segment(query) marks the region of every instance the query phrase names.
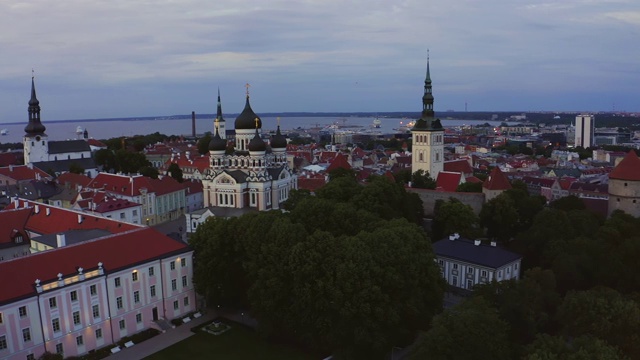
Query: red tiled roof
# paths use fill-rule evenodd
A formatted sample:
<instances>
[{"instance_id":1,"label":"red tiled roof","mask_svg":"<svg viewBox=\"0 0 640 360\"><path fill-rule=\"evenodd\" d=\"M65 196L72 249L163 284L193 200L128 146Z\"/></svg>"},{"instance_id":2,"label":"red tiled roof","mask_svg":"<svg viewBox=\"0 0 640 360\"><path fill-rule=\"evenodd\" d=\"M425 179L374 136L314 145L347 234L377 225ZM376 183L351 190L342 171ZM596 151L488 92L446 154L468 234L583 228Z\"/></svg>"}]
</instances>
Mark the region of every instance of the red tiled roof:
<instances>
[{"instance_id":1,"label":"red tiled roof","mask_svg":"<svg viewBox=\"0 0 640 360\"><path fill-rule=\"evenodd\" d=\"M187 190L186 194L192 194L200 192L201 194L203 191L203 186L202 182L198 181L195 181L185 180L182 184L185 188Z\"/></svg>"},{"instance_id":2,"label":"red tiled roof","mask_svg":"<svg viewBox=\"0 0 640 360\"><path fill-rule=\"evenodd\" d=\"M501 171L499 167L495 167L492 171L488 178L487 178L482 186L488 190L507 190L512 188L505 174Z\"/></svg>"},{"instance_id":3,"label":"red tiled roof","mask_svg":"<svg viewBox=\"0 0 640 360\"><path fill-rule=\"evenodd\" d=\"M309 177L303 176L298 177L298 189L305 189L314 192L318 189L326 184L325 176L321 175L312 176L310 175Z\"/></svg>"},{"instance_id":4,"label":"red tiled roof","mask_svg":"<svg viewBox=\"0 0 640 360\"><path fill-rule=\"evenodd\" d=\"M103 189L108 192L114 193L131 197L139 195L142 188L146 188L148 192L153 192L157 195L163 195L168 193L183 190L183 186L170 176L166 176L161 179L153 179L140 175L134 175L130 176L104 173L100 173L90 182L89 187L97 189Z\"/></svg>"},{"instance_id":5,"label":"red tiled roof","mask_svg":"<svg viewBox=\"0 0 640 360\"><path fill-rule=\"evenodd\" d=\"M21 163L22 155L21 153L9 152L3 152L5 153L0 153L0 166L18 165Z\"/></svg>"},{"instance_id":6,"label":"red tiled roof","mask_svg":"<svg viewBox=\"0 0 640 360\"><path fill-rule=\"evenodd\" d=\"M106 272L129 267L135 264L168 256L173 253L179 253L188 249L187 245L172 239L152 228L143 227L124 233L111 235L101 238L42 252L11 260L0 262L0 274L11 274L10 284L5 284L0 294L0 304L9 302L22 297L36 294L34 283L36 279L41 280L42 284L55 280L59 272L65 276L77 274L77 268L82 267L86 272L96 269L98 263L102 262ZM66 211L58 208L58 212Z\"/></svg>"},{"instance_id":7,"label":"red tiled roof","mask_svg":"<svg viewBox=\"0 0 640 360\"><path fill-rule=\"evenodd\" d=\"M471 183L482 183L482 180L474 176L470 176L465 178L465 181Z\"/></svg>"},{"instance_id":8,"label":"red tiled roof","mask_svg":"<svg viewBox=\"0 0 640 360\"><path fill-rule=\"evenodd\" d=\"M0 168L0 174L17 181L37 180L37 176L44 178L50 178L51 176L45 172L37 168L30 168L26 165L15 166L9 166Z\"/></svg>"},{"instance_id":9,"label":"red tiled roof","mask_svg":"<svg viewBox=\"0 0 640 360\"><path fill-rule=\"evenodd\" d=\"M467 160L462 159L458 160L448 161L444 162L443 167L444 171L452 172L456 172L466 174L472 174L473 170L471 166Z\"/></svg>"},{"instance_id":10,"label":"red tiled roof","mask_svg":"<svg viewBox=\"0 0 640 360\"><path fill-rule=\"evenodd\" d=\"M640 160L634 150L630 150L627 154L613 170L609 175L609 178L614 179L626 180L635 181L640 181Z\"/></svg>"},{"instance_id":11,"label":"red tiled roof","mask_svg":"<svg viewBox=\"0 0 640 360\"><path fill-rule=\"evenodd\" d=\"M0 228L0 244L10 243L17 230L23 237L25 241L29 240L24 228L32 209L26 209L15 209L3 211L0 211Z\"/></svg>"},{"instance_id":12,"label":"red tiled roof","mask_svg":"<svg viewBox=\"0 0 640 360\"><path fill-rule=\"evenodd\" d=\"M462 174L458 172L454 172L440 171L438 174L436 182L436 189L448 192L455 192L462 179Z\"/></svg>"},{"instance_id":13,"label":"red tiled roof","mask_svg":"<svg viewBox=\"0 0 640 360\"><path fill-rule=\"evenodd\" d=\"M352 169L351 165L348 162L346 157L341 153L337 153L331 162L329 166L326 171L329 172L338 168L342 168L348 170Z\"/></svg>"},{"instance_id":14,"label":"red tiled roof","mask_svg":"<svg viewBox=\"0 0 640 360\"><path fill-rule=\"evenodd\" d=\"M78 229L88 230L91 229L102 229L107 230L113 233L119 233L142 227L138 225L120 222L100 216L94 216L86 213L64 209L40 203L19 199L19 208L24 208L26 204L31 210L31 214L28 219L26 224L25 229L41 234L49 234ZM6 209L15 208L15 203L12 202ZM39 211L36 215L34 206L38 205ZM78 216L82 216L82 222L78 222ZM49 215L47 215L46 208L49 208Z\"/></svg>"},{"instance_id":15,"label":"red tiled roof","mask_svg":"<svg viewBox=\"0 0 640 360\"><path fill-rule=\"evenodd\" d=\"M66 172L57 177L56 181L60 184L63 185L67 183L84 187L88 186L91 181L89 177L81 174L77 174L69 172Z\"/></svg>"},{"instance_id":16,"label":"red tiled roof","mask_svg":"<svg viewBox=\"0 0 640 360\"><path fill-rule=\"evenodd\" d=\"M86 140L89 145L92 146L96 147L107 148L107 145L98 140L91 138Z\"/></svg>"}]
</instances>

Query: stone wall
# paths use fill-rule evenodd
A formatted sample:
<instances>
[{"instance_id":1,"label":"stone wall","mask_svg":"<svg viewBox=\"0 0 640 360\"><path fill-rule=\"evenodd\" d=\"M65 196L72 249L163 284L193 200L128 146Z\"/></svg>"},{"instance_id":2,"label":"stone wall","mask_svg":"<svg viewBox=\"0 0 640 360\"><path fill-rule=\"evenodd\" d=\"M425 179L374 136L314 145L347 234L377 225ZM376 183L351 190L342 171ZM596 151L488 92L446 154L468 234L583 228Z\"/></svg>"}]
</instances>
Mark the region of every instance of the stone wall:
<instances>
[{"instance_id":1,"label":"stone wall","mask_svg":"<svg viewBox=\"0 0 640 360\"><path fill-rule=\"evenodd\" d=\"M485 201L485 195L482 193L454 192L446 192L427 189L407 188L407 191L413 192L418 194L423 202L423 205L425 216L432 217L434 213L434 207L437 200L447 201L452 197L467 205L471 206L475 213L479 214Z\"/></svg>"}]
</instances>

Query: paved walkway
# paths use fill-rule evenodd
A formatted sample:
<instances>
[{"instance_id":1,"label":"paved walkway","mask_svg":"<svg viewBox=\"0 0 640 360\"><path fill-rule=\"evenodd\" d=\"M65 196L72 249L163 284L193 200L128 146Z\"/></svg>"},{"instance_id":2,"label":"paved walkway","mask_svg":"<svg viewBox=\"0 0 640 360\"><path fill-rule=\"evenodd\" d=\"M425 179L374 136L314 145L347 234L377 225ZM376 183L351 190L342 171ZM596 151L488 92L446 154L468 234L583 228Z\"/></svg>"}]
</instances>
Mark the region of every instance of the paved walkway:
<instances>
[{"instance_id":1,"label":"paved walkway","mask_svg":"<svg viewBox=\"0 0 640 360\"><path fill-rule=\"evenodd\" d=\"M206 314L197 319L195 319L174 329L170 329L163 333L141 343L135 345L129 348L125 348L115 354L111 355L106 359L113 360L133 360L142 359L162 350L195 334L189 330L193 327L214 319L218 316L216 312L209 309Z\"/></svg>"}]
</instances>

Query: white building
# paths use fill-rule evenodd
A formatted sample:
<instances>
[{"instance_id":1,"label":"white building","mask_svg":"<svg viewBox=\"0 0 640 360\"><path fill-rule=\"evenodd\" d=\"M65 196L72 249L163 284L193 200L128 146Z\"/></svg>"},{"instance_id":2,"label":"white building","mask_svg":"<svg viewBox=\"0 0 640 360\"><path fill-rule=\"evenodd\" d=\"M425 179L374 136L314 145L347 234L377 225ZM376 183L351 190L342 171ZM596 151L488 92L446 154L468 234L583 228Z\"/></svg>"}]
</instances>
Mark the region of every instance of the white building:
<instances>
[{"instance_id":1,"label":"white building","mask_svg":"<svg viewBox=\"0 0 640 360\"><path fill-rule=\"evenodd\" d=\"M262 120L252 111L247 93L245 108L235 121L235 147L233 153L227 153L227 140L220 135L221 114L217 116L215 134L209 145L210 167L206 170L202 181L205 207L253 208L260 211L264 210L279 209L282 202L288 199L290 191L297 188L297 180L288 164L286 149L287 144L286 137L281 134L279 125L275 135L271 138L269 148L262 138Z\"/></svg>"},{"instance_id":2,"label":"white building","mask_svg":"<svg viewBox=\"0 0 640 360\"><path fill-rule=\"evenodd\" d=\"M521 255L509 251L497 246L495 242L484 244L479 240L472 240L461 238L458 234L454 234L433 244L433 249L436 256L436 260L441 269L441 274L449 285L460 288L470 290L476 285L490 282L494 280L500 281L520 278L521 260Z\"/></svg>"},{"instance_id":3,"label":"white building","mask_svg":"<svg viewBox=\"0 0 640 360\"><path fill-rule=\"evenodd\" d=\"M574 145L577 147L580 146L584 148L590 147L594 145L594 133L595 117L592 115L583 115L585 114L576 116L575 133L575 141Z\"/></svg>"}]
</instances>

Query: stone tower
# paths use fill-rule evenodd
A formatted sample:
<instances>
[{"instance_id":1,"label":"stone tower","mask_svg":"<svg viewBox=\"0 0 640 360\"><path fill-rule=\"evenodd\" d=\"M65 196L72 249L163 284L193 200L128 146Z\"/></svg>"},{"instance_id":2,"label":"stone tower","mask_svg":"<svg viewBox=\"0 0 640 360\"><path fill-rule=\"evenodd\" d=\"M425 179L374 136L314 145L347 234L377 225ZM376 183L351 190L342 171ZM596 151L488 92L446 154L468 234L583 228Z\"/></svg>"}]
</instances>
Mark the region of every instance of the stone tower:
<instances>
[{"instance_id":1,"label":"stone tower","mask_svg":"<svg viewBox=\"0 0 640 360\"><path fill-rule=\"evenodd\" d=\"M36 94L34 79L32 75L31 97L29 101L28 111L29 117L28 123L25 128L25 134L23 138L24 159L24 163L28 164L36 162L48 161L48 137L45 133L46 128L41 122L40 113L41 109Z\"/></svg>"},{"instance_id":2,"label":"stone tower","mask_svg":"<svg viewBox=\"0 0 640 360\"><path fill-rule=\"evenodd\" d=\"M423 108L421 118L416 121L412 131L412 173L422 169L429 174L433 179L437 179L438 173L443 171L444 155L444 130L439 119L434 119L432 84L430 74L429 58L428 57L426 75L424 89L424 94L422 98Z\"/></svg>"},{"instance_id":3,"label":"stone tower","mask_svg":"<svg viewBox=\"0 0 640 360\"><path fill-rule=\"evenodd\" d=\"M640 217L640 159L632 149L613 170L609 175L609 185L608 189L609 193L608 213L609 215L616 210L621 210L635 217Z\"/></svg>"}]
</instances>

